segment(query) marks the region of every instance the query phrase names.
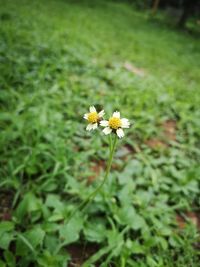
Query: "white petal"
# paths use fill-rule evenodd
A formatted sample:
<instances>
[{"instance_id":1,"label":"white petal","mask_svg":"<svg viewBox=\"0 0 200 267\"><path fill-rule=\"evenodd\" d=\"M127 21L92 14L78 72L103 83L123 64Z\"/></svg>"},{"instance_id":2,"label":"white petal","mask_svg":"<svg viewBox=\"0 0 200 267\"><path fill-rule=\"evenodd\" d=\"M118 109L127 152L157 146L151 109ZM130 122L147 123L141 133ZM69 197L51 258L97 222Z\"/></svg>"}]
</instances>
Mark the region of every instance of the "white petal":
<instances>
[{"instance_id":1,"label":"white petal","mask_svg":"<svg viewBox=\"0 0 200 267\"><path fill-rule=\"evenodd\" d=\"M107 135L111 133L112 131L113 130L109 127L106 127L103 131L104 134Z\"/></svg>"},{"instance_id":2,"label":"white petal","mask_svg":"<svg viewBox=\"0 0 200 267\"><path fill-rule=\"evenodd\" d=\"M116 132L118 136L120 138L122 138L124 136L124 132L120 127L119 130L118 128Z\"/></svg>"},{"instance_id":3,"label":"white petal","mask_svg":"<svg viewBox=\"0 0 200 267\"><path fill-rule=\"evenodd\" d=\"M103 109L102 112L101 110L98 114L100 118L104 116L105 113Z\"/></svg>"},{"instance_id":4,"label":"white petal","mask_svg":"<svg viewBox=\"0 0 200 267\"><path fill-rule=\"evenodd\" d=\"M128 119L124 118L122 118L121 121L121 127L124 128L129 128L130 127L130 123Z\"/></svg>"},{"instance_id":5,"label":"white petal","mask_svg":"<svg viewBox=\"0 0 200 267\"><path fill-rule=\"evenodd\" d=\"M101 122L100 120L100 125L104 127L107 127L109 124L107 120L102 120Z\"/></svg>"},{"instance_id":6,"label":"white petal","mask_svg":"<svg viewBox=\"0 0 200 267\"><path fill-rule=\"evenodd\" d=\"M84 114L83 118L87 120L88 118L88 113L86 114Z\"/></svg>"},{"instance_id":7,"label":"white petal","mask_svg":"<svg viewBox=\"0 0 200 267\"><path fill-rule=\"evenodd\" d=\"M91 131L93 128L93 124L91 123L87 125L86 129L87 131Z\"/></svg>"},{"instance_id":8,"label":"white petal","mask_svg":"<svg viewBox=\"0 0 200 267\"><path fill-rule=\"evenodd\" d=\"M99 124L95 123L93 124L92 125L92 129L94 130L99 126L97 125Z\"/></svg>"},{"instance_id":9,"label":"white petal","mask_svg":"<svg viewBox=\"0 0 200 267\"><path fill-rule=\"evenodd\" d=\"M93 106L92 105L89 109L90 112L93 113L91 112L96 112L96 108Z\"/></svg>"},{"instance_id":10,"label":"white petal","mask_svg":"<svg viewBox=\"0 0 200 267\"><path fill-rule=\"evenodd\" d=\"M113 113L113 117L118 118L120 118L120 112L116 111Z\"/></svg>"}]
</instances>

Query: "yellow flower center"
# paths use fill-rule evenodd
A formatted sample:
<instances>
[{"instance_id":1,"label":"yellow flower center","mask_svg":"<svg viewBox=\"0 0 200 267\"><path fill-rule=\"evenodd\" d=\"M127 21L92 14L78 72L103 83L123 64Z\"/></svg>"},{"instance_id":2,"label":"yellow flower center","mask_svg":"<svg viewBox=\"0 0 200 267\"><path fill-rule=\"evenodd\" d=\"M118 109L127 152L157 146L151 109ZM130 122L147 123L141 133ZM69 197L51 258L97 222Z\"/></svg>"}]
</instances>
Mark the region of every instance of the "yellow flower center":
<instances>
[{"instance_id":1,"label":"yellow flower center","mask_svg":"<svg viewBox=\"0 0 200 267\"><path fill-rule=\"evenodd\" d=\"M88 114L88 121L91 123L96 123L97 122L99 118L97 112L92 112Z\"/></svg>"},{"instance_id":2,"label":"yellow flower center","mask_svg":"<svg viewBox=\"0 0 200 267\"><path fill-rule=\"evenodd\" d=\"M121 125L121 121L120 118L112 117L109 119L109 124L110 128L114 129L118 129Z\"/></svg>"}]
</instances>

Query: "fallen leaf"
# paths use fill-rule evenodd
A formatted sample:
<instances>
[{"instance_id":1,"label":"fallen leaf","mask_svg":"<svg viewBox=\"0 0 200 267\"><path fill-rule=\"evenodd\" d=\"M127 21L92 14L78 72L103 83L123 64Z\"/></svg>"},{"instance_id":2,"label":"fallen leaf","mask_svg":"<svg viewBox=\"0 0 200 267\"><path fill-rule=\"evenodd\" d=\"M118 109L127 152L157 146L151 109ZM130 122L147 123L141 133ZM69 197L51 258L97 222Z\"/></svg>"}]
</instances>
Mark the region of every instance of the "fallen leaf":
<instances>
[{"instance_id":1,"label":"fallen leaf","mask_svg":"<svg viewBox=\"0 0 200 267\"><path fill-rule=\"evenodd\" d=\"M124 68L130 72L131 72L141 77L144 77L145 75L145 71L142 69L136 67L129 62L125 62L124 64Z\"/></svg>"}]
</instances>

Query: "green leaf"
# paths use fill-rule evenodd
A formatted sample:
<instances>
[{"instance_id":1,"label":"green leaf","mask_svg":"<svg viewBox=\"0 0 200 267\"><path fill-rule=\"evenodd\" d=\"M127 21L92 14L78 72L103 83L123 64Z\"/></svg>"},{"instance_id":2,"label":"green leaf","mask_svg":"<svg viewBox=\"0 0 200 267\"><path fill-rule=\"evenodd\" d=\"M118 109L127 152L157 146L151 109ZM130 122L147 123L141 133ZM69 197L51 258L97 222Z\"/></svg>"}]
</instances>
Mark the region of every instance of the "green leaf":
<instances>
[{"instance_id":1,"label":"green leaf","mask_svg":"<svg viewBox=\"0 0 200 267\"><path fill-rule=\"evenodd\" d=\"M15 234L8 232L3 233L0 237L0 248L7 250L9 246L11 241L12 241L14 237L12 236Z\"/></svg>"},{"instance_id":2,"label":"green leaf","mask_svg":"<svg viewBox=\"0 0 200 267\"><path fill-rule=\"evenodd\" d=\"M46 250L45 250L41 256L37 257L37 262L39 266L40 267L63 267L67 266L67 264L70 258L68 254L65 251L65 255L58 255L60 254L54 255L50 254L50 252Z\"/></svg>"},{"instance_id":3,"label":"green leaf","mask_svg":"<svg viewBox=\"0 0 200 267\"><path fill-rule=\"evenodd\" d=\"M5 251L4 253L4 257L8 266L11 267L15 267L16 266L15 259L15 258L12 252L8 251Z\"/></svg>"},{"instance_id":4,"label":"green leaf","mask_svg":"<svg viewBox=\"0 0 200 267\"><path fill-rule=\"evenodd\" d=\"M45 234L45 233L41 228L36 226L36 227L22 234L18 234L18 237L16 247L17 255L21 255L22 256L24 255L30 250L35 253L35 249L40 245L42 245Z\"/></svg>"},{"instance_id":5,"label":"green leaf","mask_svg":"<svg viewBox=\"0 0 200 267\"><path fill-rule=\"evenodd\" d=\"M14 228L14 223L9 221L3 221L5 222L0 222L0 235L5 232L12 231Z\"/></svg>"},{"instance_id":6,"label":"green leaf","mask_svg":"<svg viewBox=\"0 0 200 267\"><path fill-rule=\"evenodd\" d=\"M0 267L6 267L6 265L1 259L0 262Z\"/></svg>"},{"instance_id":7,"label":"green leaf","mask_svg":"<svg viewBox=\"0 0 200 267\"><path fill-rule=\"evenodd\" d=\"M60 197L57 195L49 194L47 197L45 204L48 207L55 208L53 209L59 210L63 210L64 206L64 204L60 201Z\"/></svg>"},{"instance_id":8,"label":"green leaf","mask_svg":"<svg viewBox=\"0 0 200 267\"><path fill-rule=\"evenodd\" d=\"M58 185L54 179L50 180L47 180L41 185L40 190L47 192L51 192L55 190L58 186Z\"/></svg>"},{"instance_id":9,"label":"green leaf","mask_svg":"<svg viewBox=\"0 0 200 267\"><path fill-rule=\"evenodd\" d=\"M122 173L118 176L119 184L123 185L124 184L132 185L134 183L133 176L134 175L138 175L140 174L142 170L142 166L140 162L134 159L134 160L129 161Z\"/></svg>"},{"instance_id":10,"label":"green leaf","mask_svg":"<svg viewBox=\"0 0 200 267\"><path fill-rule=\"evenodd\" d=\"M119 234L121 233L116 230L118 229L112 229L114 230L109 230L107 231L107 235L109 247L116 247L119 245L117 244L122 244L124 243L124 239L122 234Z\"/></svg>"},{"instance_id":11,"label":"green leaf","mask_svg":"<svg viewBox=\"0 0 200 267\"><path fill-rule=\"evenodd\" d=\"M142 216L141 216L137 214L135 214L134 218L131 225L130 225L132 229L137 230L143 228L145 225L146 224L145 221Z\"/></svg>"},{"instance_id":12,"label":"green leaf","mask_svg":"<svg viewBox=\"0 0 200 267\"><path fill-rule=\"evenodd\" d=\"M49 251L52 253L54 253L56 249L59 245L59 240L57 236L55 235L46 235L44 240L44 244L45 246L48 250Z\"/></svg>"},{"instance_id":13,"label":"green leaf","mask_svg":"<svg viewBox=\"0 0 200 267\"><path fill-rule=\"evenodd\" d=\"M30 213L34 211L42 210L41 209L41 200L36 197L33 193L29 192L23 198L23 199L18 206L16 211L16 215L17 217L20 221L24 219L25 214Z\"/></svg>"},{"instance_id":14,"label":"green leaf","mask_svg":"<svg viewBox=\"0 0 200 267\"><path fill-rule=\"evenodd\" d=\"M8 249L9 246L11 241L13 240L14 235L15 234L11 231L14 230L14 224L13 222L9 222L5 221L6 222L1 222L0 225L0 248L4 249Z\"/></svg>"},{"instance_id":15,"label":"green leaf","mask_svg":"<svg viewBox=\"0 0 200 267\"><path fill-rule=\"evenodd\" d=\"M148 256L147 257L147 262L149 267L156 267L159 265L157 263L152 257Z\"/></svg>"},{"instance_id":16,"label":"green leaf","mask_svg":"<svg viewBox=\"0 0 200 267\"><path fill-rule=\"evenodd\" d=\"M124 205L130 205L132 202L132 198L133 186L131 186L128 184L126 184L121 190L121 192L120 190L118 194L121 204Z\"/></svg>"},{"instance_id":17,"label":"green leaf","mask_svg":"<svg viewBox=\"0 0 200 267\"><path fill-rule=\"evenodd\" d=\"M159 243L163 249L164 250L166 250L168 248L168 244L166 240L164 239L166 238L160 237L156 237L157 244L158 243Z\"/></svg>"},{"instance_id":18,"label":"green leaf","mask_svg":"<svg viewBox=\"0 0 200 267\"><path fill-rule=\"evenodd\" d=\"M80 231L82 228L83 224L83 220L80 216L76 215L67 223L61 226L59 231L60 239L64 241L65 244L69 244L74 242L78 240Z\"/></svg>"},{"instance_id":19,"label":"green leaf","mask_svg":"<svg viewBox=\"0 0 200 267\"><path fill-rule=\"evenodd\" d=\"M184 243L180 236L176 235L172 235L171 237L170 235L169 242L172 247L179 247L184 245Z\"/></svg>"},{"instance_id":20,"label":"green leaf","mask_svg":"<svg viewBox=\"0 0 200 267\"><path fill-rule=\"evenodd\" d=\"M131 241L129 238L126 242L127 249L128 248L129 248L133 254L145 254L145 249L143 245L142 245L137 241Z\"/></svg>"},{"instance_id":21,"label":"green leaf","mask_svg":"<svg viewBox=\"0 0 200 267\"><path fill-rule=\"evenodd\" d=\"M60 221L64 219L64 216L61 214L57 213L52 215L48 218L48 222L55 222Z\"/></svg>"},{"instance_id":22,"label":"green leaf","mask_svg":"<svg viewBox=\"0 0 200 267\"><path fill-rule=\"evenodd\" d=\"M16 255L23 256L28 255L26 254L30 251L35 254L36 254L36 253L32 245L27 238L23 235L19 233L17 234L16 249Z\"/></svg>"},{"instance_id":23,"label":"green leaf","mask_svg":"<svg viewBox=\"0 0 200 267\"><path fill-rule=\"evenodd\" d=\"M45 233L41 228L37 227L32 229L31 230L26 232L25 235L26 237L32 245L34 249L35 248L37 247L37 246L42 244L45 234Z\"/></svg>"},{"instance_id":24,"label":"green leaf","mask_svg":"<svg viewBox=\"0 0 200 267\"><path fill-rule=\"evenodd\" d=\"M57 231L60 227L60 225L55 223L48 222L44 222L46 223L42 224L42 229L46 232L53 232Z\"/></svg>"},{"instance_id":25,"label":"green leaf","mask_svg":"<svg viewBox=\"0 0 200 267\"><path fill-rule=\"evenodd\" d=\"M123 225L127 225L132 226L133 221L135 217L135 209L131 206L128 205L124 206L118 210L118 212L114 215L116 219L119 223Z\"/></svg>"},{"instance_id":26,"label":"green leaf","mask_svg":"<svg viewBox=\"0 0 200 267\"><path fill-rule=\"evenodd\" d=\"M104 225L105 224L99 223L101 222L95 221L97 222L89 223L84 227L84 233L86 237L87 240L91 242L95 242L99 243L103 241L106 237L106 229Z\"/></svg>"}]
</instances>

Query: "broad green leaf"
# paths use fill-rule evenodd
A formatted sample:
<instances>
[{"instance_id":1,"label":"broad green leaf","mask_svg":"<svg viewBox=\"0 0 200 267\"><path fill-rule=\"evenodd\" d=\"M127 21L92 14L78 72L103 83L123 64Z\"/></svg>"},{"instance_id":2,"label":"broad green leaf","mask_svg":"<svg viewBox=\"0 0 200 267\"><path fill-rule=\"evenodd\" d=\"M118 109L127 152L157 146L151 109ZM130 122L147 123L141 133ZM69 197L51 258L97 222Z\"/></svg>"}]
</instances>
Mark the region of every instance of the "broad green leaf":
<instances>
[{"instance_id":1,"label":"broad green leaf","mask_svg":"<svg viewBox=\"0 0 200 267\"><path fill-rule=\"evenodd\" d=\"M16 265L15 257L12 252L11 252L7 250L7 251L4 252L4 257L8 266L11 267L15 267Z\"/></svg>"},{"instance_id":2,"label":"broad green leaf","mask_svg":"<svg viewBox=\"0 0 200 267\"><path fill-rule=\"evenodd\" d=\"M12 235L15 235L11 232L4 232L4 233L0 235L0 248L4 249L8 249L9 246L11 241L13 240L14 236Z\"/></svg>"},{"instance_id":3,"label":"broad green leaf","mask_svg":"<svg viewBox=\"0 0 200 267\"><path fill-rule=\"evenodd\" d=\"M40 267L63 267L67 266L67 264L70 258L68 254L67 255L66 251L64 255L58 255L60 254L54 255L49 252L50 251L45 250L41 256L37 257L37 262L39 266Z\"/></svg>"},{"instance_id":4,"label":"broad green leaf","mask_svg":"<svg viewBox=\"0 0 200 267\"><path fill-rule=\"evenodd\" d=\"M101 242L105 239L106 235L106 230L105 226L101 223L95 222L97 223L93 222L95 223L87 223L89 224L84 227L84 233L86 237L86 238L88 241L100 243Z\"/></svg>"},{"instance_id":5,"label":"broad green leaf","mask_svg":"<svg viewBox=\"0 0 200 267\"><path fill-rule=\"evenodd\" d=\"M120 201L123 207L125 205L130 205L132 202L132 193L134 189L134 185L131 185L127 184L123 186L122 190L120 190L118 194Z\"/></svg>"},{"instance_id":6,"label":"broad green leaf","mask_svg":"<svg viewBox=\"0 0 200 267\"><path fill-rule=\"evenodd\" d=\"M30 230L25 233L26 238L27 238L34 248L38 247L37 246L42 244L43 242L43 238L44 240L45 233L41 228L36 226L36 227Z\"/></svg>"},{"instance_id":7,"label":"broad green leaf","mask_svg":"<svg viewBox=\"0 0 200 267\"><path fill-rule=\"evenodd\" d=\"M2 221L4 222L0 222L0 235L5 232L12 231L14 228L14 223L9 221Z\"/></svg>"},{"instance_id":8,"label":"broad green leaf","mask_svg":"<svg viewBox=\"0 0 200 267\"><path fill-rule=\"evenodd\" d=\"M114 229L112 230L108 230L107 232L107 236L109 247L114 248L112 247L117 247L118 244L120 244L124 243L124 239L122 234L119 234L121 233L116 230L118 229Z\"/></svg>"},{"instance_id":9,"label":"broad green leaf","mask_svg":"<svg viewBox=\"0 0 200 267\"><path fill-rule=\"evenodd\" d=\"M121 185L125 184L132 185L134 183L133 176L141 173L142 167L141 163L137 160L134 159L134 160L129 161L127 165L123 171L118 177L119 182Z\"/></svg>"},{"instance_id":10,"label":"broad green leaf","mask_svg":"<svg viewBox=\"0 0 200 267\"><path fill-rule=\"evenodd\" d=\"M0 261L0 267L7 267L5 261L4 263L1 259Z\"/></svg>"},{"instance_id":11,"label":"broad green leaf","mask_svg":"<svg viewBox=\"0 0 200 267\"><path fill-rule=\"evenodd\" d=\"M45 223L41 225L41 228L46 232L51 232L49 233L57 231L60 227L60 225L55 223L47 222L45 222Z\"/></svg>"},{"instance_id":12,"label":"broad green leaf","mask_svg":"<svg viewBox=\"0 0 200 267\"><path fill-rule=\"evenodd\" d=\"M65 244L69 244L74 242L78 240L79 236L79 234L83 226L83 220L79 215L75 215L68 223L63 224L60 228L59 233L60 238Z\"/></svg>"},{"instance_id":13,"label":"broad green leaf","mask_svg":"<svg viewBox=\"0 0 200 267\"><path fill-rule=\"evenodd\" d=\"M134 218L130 226L131 226L132 229L137 230L143 228L145 225L146 224L144 218L141 216L137 214L135 214Z\"/></svg>"},{"instance_id":14,"label":"broad green leaf","mask_svg":"<svg viewBox=\"0 0 200 267\"><path fill-rule=\"evenodd\" d=\"M119 208L118 212L114 215L116 219L120 224L125 225L129 225L131 226L135 217L135 213L136 215L134 208L130 205L126 205L128 206L124 206L121 208Z\"/></svg>"},{"instance_id":15,"label":"broad green leaf","mask_svg":"<svg viewBox=\"0 0 200 267\"><path fill-rule=\"evenodd\" d=\"M16 215L19 220L23 220L25 214L30 213L34 211L42 210L41 209L41 200L36 197L33 193L29 192L24 196L22 200L18 206L16 211Z\"/></svg>"},{"instance_id":16,"label":"broad green leaf","mask_svg":"<svg viewBox=\"0 0 200 267\"><path fill-rule=\"evenodd\" d=\"M47 248L50 253L54 253L56 250L56 249L59 245L59 240L57 236L55 235L51 235L49 234L45 236L44 243L45 248Z\"/></svg>"},{"instance_id":17,"label":"broad green leaf","mask_svg":"<svg viewBox=\"0 0 200 267\"><path fill-rule=\"evenodd\" d=\"M37 246L42 245L45 234L45 233L41 228L36 226L36 227L32 229L27 231L19 236L17 240L17 245L16 247L17 255L25 255L29 250L33 250L34 251Z\"/></svg>"},{"instance_id":18,"label":"broad green leaf","mask_svg":"<svg viewBox=\"0 0 200 267\"><path fill-rule=\"evenodd\" d=\"M55 222L60 221L64 219L64 216L62 214L58 213L54 214L53 214L48 218L48 222Z\"/></svg>"},{"instance_id":19,"label":"broad green leaf","mask_svg":"<svg viewBox=\"0 0 200 267\"><path fill-rule=\"evenodd\" d=\"M181 237L175 234L171 236L170 236L169 240L169 244L173 247L179 247L184 245L184 242L181 238Z\"/></svg>"},{"instance_id":20,"label":"broad green leaf","mask_svg":"<svg viewBox=\"0 0 200 267\"><path fill-rule=\"evenodd\" d=\"M29 241L25 236L26 235L24 235L20 233L17 234L16 245L16 255L23 256L27 255L30 252L34 254L36 254L36 253L32 245Z\"/></svg>"},{"instance_id":21,"label":"broad green leaf","mask_svg":"<svg viewBox=\"0 0 200 267\"><path fill-rule=\"evenodd\" d=\"M160 237L156 237L156 242L160 244L164 251L165 250L168 248L168 244L166 240L165 239L165 238L158 236Z\"/></svg>"},{"instance_id":22,"label":"broad green leaf","mask_svg":"<svg viewBox=\"0 0 200 267\"><path fill-rule=\"evenodd\" d=\"M10 243L14 237L14 232L11 230L14 230L14 226L15 226L13 222L5 221L6 222L1 222L0 225L0 247L3 249L8 249Z\"/></svg>"},{"instance_id":23,"label":"broad green leaf","mask_svg":"<svg viewBox=\"0 0 200 267\"><path fill-rule=\"evenodd\" d=\"M147 257L147 262L149 267L158 267L158 266L157 262L152 258L154 257L148 256Z\"/></svg>"},{"instance_id":24,"label":"broad green leaf","mask_svg":"<svg viewBox=\"0 0 200 267\"><path fill-rule=\"evenodd\" d=\"M57 210L63 210L64 206L64 205L60 200L59 196L57 195L49 194L47 197L45 204L49 207L51 207Z\"/></svg>"},{"instance_id":25,"label":"broad green leaf","mask_svg":"<svg viewBox=\"0 0 200 267\"><path fill-rule=\"evenodd\" d=\"M132 252L130 253L137 254L145 254L145 247L142 245L137 241L131 241L130 239L126 241L126 244L127 248Z\"/></svg>"},{"instance_id":26,"label":"broad green leaf","mask_svg":"<svg viewBox=\"0 0 200 267\"><path fill-rule=\"evenodd\" d=\"M50 180L48 180L43 183L45 184L42 184L40 189L43 191L47 192L51 192L55 190L58 186L58 185L54 179Z\"/></svg>"}]
</instances>

